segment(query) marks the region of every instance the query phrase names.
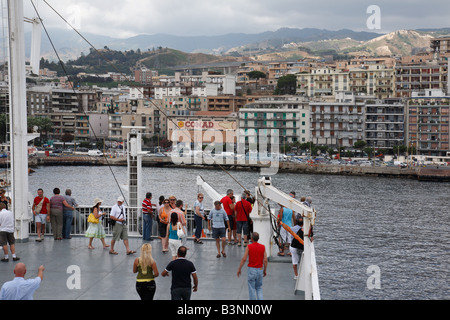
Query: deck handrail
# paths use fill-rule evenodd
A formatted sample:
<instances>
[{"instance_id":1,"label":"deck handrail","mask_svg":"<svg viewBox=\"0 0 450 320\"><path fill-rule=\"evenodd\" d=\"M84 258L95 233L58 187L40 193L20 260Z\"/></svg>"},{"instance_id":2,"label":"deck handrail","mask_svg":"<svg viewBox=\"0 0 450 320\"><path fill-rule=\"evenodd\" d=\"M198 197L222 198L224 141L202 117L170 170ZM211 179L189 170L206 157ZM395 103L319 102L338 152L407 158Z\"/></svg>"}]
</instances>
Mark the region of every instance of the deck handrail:
<instances>
[{"instance_id":1,"label":"deck handrail","mask_svg":"<svg viewBox=\"0 0 450 320\"><path fill-rule=\"evenodd\" d=\"M72 226L71 235L80 236L84 236L88 226L87 219L93 207L86 205L79 205L74 212ZM142 237L142 207L131 207L123 206L126 208L127 218L128 233L130 237ZM101 210L106 213L105 217L100 219L107 236L112 236L112 227L107 224L107 218L113 206L101 206ZM186 218L187 226L187 231L188 237L192 237L195 229L194 214L193 210L188 209ZM152 237L155 237L159 236L158 227L158 222L156 220L156 214L154 214L152 229ZM36 235L36 230L34 218L29 222L29 235ZM203 228L205 231L206 238L210 238L210 234L207 230L207 221L203 219ZM46 230L45 234L48 235L52 234L51 224L49 222L46 226ZM205 210L205 214L209 214L209 210Z\"/></svg>"}]
</instances>

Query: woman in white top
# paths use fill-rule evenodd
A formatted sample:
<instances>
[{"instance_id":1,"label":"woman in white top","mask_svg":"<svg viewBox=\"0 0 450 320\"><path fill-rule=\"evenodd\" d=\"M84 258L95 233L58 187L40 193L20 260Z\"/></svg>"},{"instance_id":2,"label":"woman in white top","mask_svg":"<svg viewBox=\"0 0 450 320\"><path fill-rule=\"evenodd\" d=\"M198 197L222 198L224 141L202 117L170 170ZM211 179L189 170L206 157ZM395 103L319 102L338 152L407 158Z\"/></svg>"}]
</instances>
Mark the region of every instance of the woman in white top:
<instances>
[{"instance_id":1,"label":"woman in white top","mask_svg":"<svg viewBox=\"0 0 450 320\"><path fill-rule=\"evenodd\" d=\"M200 239L202 235L203 225L203 220L205 220L204 209L203 203L204 195L200 192L197 197L197 199L194 204L194 216L195 226L194 243L201 244L203 243Z\"/></svg>"}]
</instances>

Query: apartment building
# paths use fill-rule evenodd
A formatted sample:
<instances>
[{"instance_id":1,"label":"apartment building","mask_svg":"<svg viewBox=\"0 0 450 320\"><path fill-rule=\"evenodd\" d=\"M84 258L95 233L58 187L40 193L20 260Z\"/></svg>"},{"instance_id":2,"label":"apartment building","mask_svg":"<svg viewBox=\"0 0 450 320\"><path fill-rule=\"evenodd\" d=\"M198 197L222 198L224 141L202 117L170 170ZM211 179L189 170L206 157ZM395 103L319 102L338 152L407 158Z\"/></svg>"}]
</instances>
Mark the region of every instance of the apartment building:
<instances>
[{"instance_id":1,"label":"apartment building","mask_svg":"<svg viewBox=\"0 0 450 320\"><path fill-rule=\"evenodd\" d=\"M424 63L413 65L397 65L395 68L395 97L411 98L413 92L437 89L445 92L447 87L447 77L448 79L447 69L448 65L446 63L435 61L431 63L426 62Z\"/></svg>"},{"instance_id":2,"label":"apartment building","mask_svg":"<svg viewBox=\"0 0 450 320\"><path fill-rule=\"evenodd\" d=\"M407 100L407 132L406 130L407 145L416 148L416 153L421 155L440 156L444 156L450 151L449 140L450 133L449 129L450 103L450 96L446 95L440 90L430 90L423 93L414 93L412 97Z\"/></svg>"},{"instance_id":3,"label":"apartment building","mask_svg":"<svg viewBox=\"0 0 450 320\"><path fill-rule=\"evenodd\" d=\"M393 94L394 86L394 69L388 68L384 65L380 64L369 64L362 67L352 67L349 69L338 69L331 67L317 68L308 73L305 72L297 74L297 94L310 97L327 96L334 96L337 92L344 91L351 91L356 94L363 95L373 95L379 99L384 99L389 97Z\"/></svg>"},{"instance_id":4,"label":"apartment building","mask_svg":"<svg viewBox=\"0 0 450 320\"><path fill-rule=\"evenodd\" d=\"M121 141L126 141L129 133L131 129L125 127L135 126L146 127L147 120L147 116L144 114L135 114L118 113L114 114L108 114L109 120L109 126L108 130L109 132L108 137L110 140ZM141 133L146 134L147 133L146 128Z\"/></svg>"},{"instance_id":5,"label":"apartment building","mask_svg":"<svg viewBox=\"0 0 450 320\"><path fill-rule=\"evenodd\" d=\"M134 73L135 82L141 83L144 84L150 84L153 82L153 78L158 76L158 71L152 70L145 68L140 68L142 69L135 70Z\"/></svg>"},{"instance_id":6,"label":"apartment building","mask_svg":"<svg viewBox=\"0 0 450 320\"><path fill-rule=\"evenodd\" d=\"M309 73L304 72L297 74L297 94L310 97L321 96L333 96L338 91L349 91L349 73L329 67L324 68L320 68L314 69Z\"/></svg>"},{"instance_id":7,"label":"apartment building","mask_svg":"<svg viewBox=\"0 0 450 320\"><path fill-rule=\"evenodd\" d=\"M450 53L450 36L439 36L441 37L436 37L431 39L430 42L430 47L433 53L442 54Z\"/></svg>"},{"instance_id":8,"label":"apartment building","mask_svg":"<svg viewBox=\"0 0 450 320\"><path fill-rule=\"evenodd\" d=\"M4 84L0 84L0 114L4 114L8 112L9 112L9 89L6 83Z\"/></svg>"},{"instance_id":9,"label":"apartment building","mask_svg":"<svg viewBox=\"0 0 450 320\"><path fill-rule=\"evenodd\" d=\"M271 145L276 144L280 146L286 143L301 142L299 143L308 142L310 137L309 110L308 101L304 98L296 96L269 96L262 97L240 108L238 115L239 123L239 143L247 145L258 143L267 143L269 151L271 149ZM257 140L262 138L264 141Z\"/></svg>"},{"instance_id":10,"label":"apartment building","mask_svg":"<svg viewBox=\"0 0 450 320\"><path fill-rule=\"evenodd\" d=\"M60 140L65 134L69 134L73 136L75 140L86 141L97 138L108 138L108 117L106 114L96 113L81 113L53 112L47 115L52 122L52 130L49 134L49 138L55 140Z\"/></svg>"},{"instance_id":11,"label":"apartment building","mask_svg":"<svg viewBox=\"0 0 450 320\"><path fill-rule=\"evenodd\" d=\"M251 80L247 74L253 71L259 71L263 73L268 77L269 69L267 65L259 62L248 62L250 63L246 63L240 67L237 71L236 79L236 83L239 85L247 85L256 81L257 80Z\"/></svg>"},{"instance_id":12,"label":"apartment building","mask_svg":"<svg viewBox=\"0 0 450 320\"><path fill-rule=\"evenodd\" d=\"M367 142L367 146L373 148L392 149L394 146L405 145L405 102L401 99L386 99L384 100L367 100L365 107L364 127L365 127L363 140Z\"/></svg>"},{"instance_id":13,"label":"apartment building","mask_svg":"<svg viewBox=\"0 0 450 320\"><path fill-rule=\"evenodd\" d=\"M268 66L268 76L267 83L270 85L276 86L280 77L282 77L288 74L295 74L310 69L306 67L309 65L305 62L300 61L292 62L284 61L286 62L270 62Z\"/></svg>"},{"instance_id":14,"label":"apartment building","mask_svg":"<svg viewBox=\"0 0 450 320\"><path fill-rule=\"evenodd\" d=\"M384 99L389 97L392 95L394 88L394 69L390 69L380 64L374 64L372 65L368 65L362 68L355 68L349 69L349 90L356 94L369 95L373 95L379 99Z\"/></svg>"},{"instance_id":15,"label":"apartment building","mask_svg":"<svg viewBox=\"0 0 450 320\"><path fill-rule=\"evenodd\" d=\"M364 140L364 113L365 103L361 101L356 101L355 96L351 94L345 96L342 94L334 101L312 101L309 103L310 109L310 139L314 144L325 145L334 145L344 147L352 147L357 140Z\"/></svg>"},{"instance_id":16,"label":"apartment building","mask_svg":"<svg viewBox=\"0 0 450 320\"><path fill-rule=\"evenodd\" d=\"M51 104L52 99L51 94L52 87L46 86L34 86L27 88L26 92L27 106L27 113L29 116L40 115L48 114L50 112Z\"/></svg>"},{"instance_id":17,"label":"apartment building","mask_svg":"<svg viewBox=\"0 0 450 320\"><path fill-rule=\"evenodd\" d=\"M207 96L207 110L210 111L233 112L238 112L240 108L242 108L247 102L247 97L228 95L224 96L223 94L219 96Z\"/></svg>"},{"instance_id":18,"label":"apartment building","mask_svg":"<svg viewBox=\"0 0 450 320\"><path fill-rule=\"evenodd\" d=\"M207 111L207 105L208 101L207 97L189 96L180 96L174 97L166 96L160 99L162 103L161 108L168 116L184 115L199 111Z\"/></svg>"}]
</instances>

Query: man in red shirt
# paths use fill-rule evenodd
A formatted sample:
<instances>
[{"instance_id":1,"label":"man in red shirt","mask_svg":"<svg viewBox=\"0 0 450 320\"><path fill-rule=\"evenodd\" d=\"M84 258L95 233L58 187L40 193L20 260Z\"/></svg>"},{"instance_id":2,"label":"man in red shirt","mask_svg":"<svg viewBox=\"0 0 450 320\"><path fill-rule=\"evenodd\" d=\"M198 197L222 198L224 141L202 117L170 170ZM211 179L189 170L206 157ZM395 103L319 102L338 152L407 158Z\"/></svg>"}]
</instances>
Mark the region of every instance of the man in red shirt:
<instances>
[{"instance_id":1,"label":"man in red shirt","mask_svg":"<svg viewBox=\"0 0 450 320\"><path fill-rule=\"evenodd\" d=\"M142 231L144 241L152 241L152 237L151 239L152 234L153 212L153 206L151 202L152 197L152 193L148 192L147 192L145 198L142 203L142 207L143 227L143 233Z\"/></svg>"},{"instance_id":2,"label":"man in red shirt","mask_svg":"<svg viewBox=\"0 0 450 320\"><path fill-rule=\"evenodd\" d=\"M232 244L237 243L236 235L235 206L234 198L232 189L228 189L227 191L227 195L220 200L223 206L223 208L227 214L229 220L230 226L230 228L228 232L228 244ZM234 242L231 241L231 234L233 233Z\"/></svg>"},{"instance_id":3,"label":"man in red shirt","mask_svg":"<svg viewBox=\"0 0 450 320\"><path fill-rule=\"evenodd\" d=\"M244 247L246 247L248 243L248 237L250 233L249 226L250 228L249 222L249 216L252 210L252 206L250 202L246 200L248 194L244 192L240 201L237 202L235 206L236 214L236 229L238 240L238 246L241 246L241 234L244 233Z\"/></svg>"},{"instance_id":4,"label":"man in red shirt","mask_svg":"<svg viewBox=\"0 0 450 320\"><path fill-rule=\"evenodd\" d=\"M248 245L246 249L243 257L241 261L237 273L238 278L241 274L241 270L248 257L249 259L247 277L248 279L249 300L263 300L263 290L262 292L263 279L266 275L266 271L268 262L266 251L264 245L258 243L259 238L259 234L257 232L253 232L252 237L252 244Z\"/></svg>"},{"instance_id":5,"label":"man in red shirt","mask_svg":"<svg viewBox=\"0 0 450 320\"><path fill-rule=\"evenodd\" d=\"M50 221L50 217L48 214L50 211L50 202L48 198L44 196L44 191L40 187L37 191L38 195L33 202L32 211L35 217L37 236L36 241L41 242L44 238L46 223Z\"/></svg>"}]
</instances>

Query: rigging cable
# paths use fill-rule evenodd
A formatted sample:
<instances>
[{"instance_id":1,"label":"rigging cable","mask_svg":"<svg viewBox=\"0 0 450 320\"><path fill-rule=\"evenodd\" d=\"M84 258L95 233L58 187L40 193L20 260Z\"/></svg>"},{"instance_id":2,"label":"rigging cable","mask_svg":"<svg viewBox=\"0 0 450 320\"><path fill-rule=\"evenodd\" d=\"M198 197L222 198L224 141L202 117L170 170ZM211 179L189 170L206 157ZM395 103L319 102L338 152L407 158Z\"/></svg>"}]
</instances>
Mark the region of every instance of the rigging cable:
<instances>
[{"instance_id":1,"label":"rigging cable","mask_svg":"<svg viewBox=\"0 0 450 320\"><path fill-rule=\"evenodd\" d=\"M64 72L68 80L70 80L67 72L65 68L64 64L60 58L60 57L47 30L44 23L40 16L38 11L32 0L30 0L41 23L49 41L51 45ZM127 199L126 198L121 188L109 162L107 158L104 153L104 159L105 159L108 166L116 183L119 188L119 190L123 197L127 205L128 205ZM98 138L92 126L88 116L84 108L81 108L88 121L88 122L90 129L94 136L97 141L99 139ZM75 89L71 86L72 89L80 104L81 104L80 98Z\"/></svg>"},{"instance_id":2,"label":"rigging cable","mask_svg":"<svg viewBox=\"0 0 450 320\"><path fill-rule=\"evenodd\" d=\"M129 77L122 72L106 57L90 42L71 24L55 9L45 0L43 0L45 4L57 14L65 23L79 35L82 39L88 43L101 58L110 63L112 67L126 79L130 81ZM245 191L249 191L219 163L216 162L216 161L210 154L206 153L214 162L221 169L229 176ZM146 101L150 102L152 105L162 113L165 114L164 110L163 110L158 106L141 91L140 88L136 88L142 95ZM173 120L168 117L166 118L173 123L176 128L181 129L177 123ZM192 143L194 142L192 137L190 134L188 138L189 138ZM181 130L182 134L185 131Z\"/></svg>"}]
</instances>

